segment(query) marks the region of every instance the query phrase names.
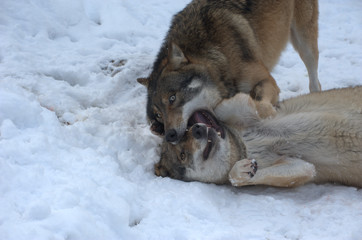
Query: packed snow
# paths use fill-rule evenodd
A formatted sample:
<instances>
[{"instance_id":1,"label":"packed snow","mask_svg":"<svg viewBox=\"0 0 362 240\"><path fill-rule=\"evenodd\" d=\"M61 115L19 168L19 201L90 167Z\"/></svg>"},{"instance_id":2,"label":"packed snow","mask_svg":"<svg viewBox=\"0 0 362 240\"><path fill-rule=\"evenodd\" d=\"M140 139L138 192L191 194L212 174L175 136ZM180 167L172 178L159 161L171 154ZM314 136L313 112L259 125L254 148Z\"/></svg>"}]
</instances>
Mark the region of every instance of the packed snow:
<instances>
[{"instance_id":1,"label":"packed snow","mask_svg":"<svg viewBox=\"0 0 362 240\"><path fill-rule=\"evenodd\" d=\"M152 168L159 158L160 138L150 133L145 114L146 89L136 82L136 78L147 76L174 14L185 6L190 0L15 0L0 0L0 239L8 240L51 239L95 239L224 239L357 240L362 239L362 191L353 187L329 184L311 184L292 189L257 186L238 188L193 182L189 183L155 176ZM358 0L320 0L319 77L324 90L334 88L362 85L362 2ZM308 73L297 53L289 45L272 73L281 89L281 99L308 93Z\"/></svg>"}]
</instances>

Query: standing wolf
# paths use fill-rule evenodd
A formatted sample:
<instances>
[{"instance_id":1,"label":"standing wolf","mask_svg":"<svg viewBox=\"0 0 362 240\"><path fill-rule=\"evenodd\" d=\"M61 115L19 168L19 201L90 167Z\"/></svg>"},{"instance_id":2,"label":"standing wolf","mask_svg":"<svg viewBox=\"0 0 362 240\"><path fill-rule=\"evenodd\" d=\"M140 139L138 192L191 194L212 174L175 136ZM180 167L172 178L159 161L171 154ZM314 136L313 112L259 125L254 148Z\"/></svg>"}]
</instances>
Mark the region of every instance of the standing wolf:
<instances>
[{"instance_id":1,"label":"standing wolf","mask_svg":"<svg viewBox=\"0 0 362 240\"><path fill-rule=\"evenodd\" d=\"M147 116L151 124L151 129L155 134L165 135L168 142L177 143L184 134L190 116L198 109L212 110L222 99L229 98L239 92L247 93L258 102L256 106L261 117L273 115L275 111L273 107L278 101L279 89L270 72L277 61L289 38L307 67L310 81L310 91L321 91L317 73L318 63L318 5L317 0L303 0L299 1L285 0L194 0L173 18L170 28L153 66L153 70L148 78L139 78L139 82L148 88Z\"/></svg>"}]
</instances>

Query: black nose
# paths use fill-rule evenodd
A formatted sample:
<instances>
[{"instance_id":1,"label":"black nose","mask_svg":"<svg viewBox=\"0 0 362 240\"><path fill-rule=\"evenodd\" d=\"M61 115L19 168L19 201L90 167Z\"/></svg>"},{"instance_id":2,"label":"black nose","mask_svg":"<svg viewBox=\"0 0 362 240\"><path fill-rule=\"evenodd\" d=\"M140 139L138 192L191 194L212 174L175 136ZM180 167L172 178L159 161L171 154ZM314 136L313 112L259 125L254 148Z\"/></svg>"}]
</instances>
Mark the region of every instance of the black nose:
<instances>
[{"instance_id":1,"label":"black nose","mask_svg":"<svg viewBox=\"0 0 362 240\"><path fill-rule=\"evenodd\" d=\"M177 139L177 133L175 129L171 129L167 131L166 134L166 141L169 142L175 142Z\"/></svg>"},{"instance_id":2,"label":"black nose","mask_svg":"<svg viewBox=\"0 0 362 240\"><path fill-rule=\"evenodd\" d=\"M206 126L202 125L194 125L192 128L192 134L194 138L198 139L206 137L207 133Z\"/></svg>"}]
</instances>

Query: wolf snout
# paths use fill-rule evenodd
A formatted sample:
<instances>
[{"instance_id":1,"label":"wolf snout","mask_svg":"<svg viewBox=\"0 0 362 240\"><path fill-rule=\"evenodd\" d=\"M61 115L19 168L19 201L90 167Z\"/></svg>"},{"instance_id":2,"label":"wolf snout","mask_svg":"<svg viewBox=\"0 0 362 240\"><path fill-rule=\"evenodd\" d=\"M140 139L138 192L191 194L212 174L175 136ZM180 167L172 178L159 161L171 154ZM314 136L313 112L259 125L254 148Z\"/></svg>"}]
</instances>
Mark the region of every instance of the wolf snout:
<instances>
[{"instance_id":1,"label":"wolf snout","mask_svg":"<svg viewBox=\"0 0 362 240\"><path fill-rule=\"evenodd\" d=\"M167 131L166 134L166 141L172 143L176 142L178 139L178 135L176 130L175 129L171 129Z\"/></svg>"},{"instance_id":2,"label":"wolf snout","mask_svg":"<svg viewBox=\"0 0 362 240\"><path fill-rule=\"evenodd\" d=\"M192 134L194 138L198 139L205 138L207 135L207 130L205 125L201 125L197 124L192 127Z\"/></svg>"}]
</instances>

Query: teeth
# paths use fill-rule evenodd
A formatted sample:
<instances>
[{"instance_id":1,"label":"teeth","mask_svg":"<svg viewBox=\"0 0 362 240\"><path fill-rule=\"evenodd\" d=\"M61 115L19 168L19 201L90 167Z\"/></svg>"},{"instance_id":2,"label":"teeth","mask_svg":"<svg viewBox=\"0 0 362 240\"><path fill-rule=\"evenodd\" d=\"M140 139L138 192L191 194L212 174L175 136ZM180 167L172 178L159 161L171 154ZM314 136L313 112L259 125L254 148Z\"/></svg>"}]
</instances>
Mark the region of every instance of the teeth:
<instances>
[{"instance_id":1,"label":"teeth","mask_svg":"<svg viewBox=\"0 0 362 240\"><path fill-rule=\"evenodd\" d=\"M213 141L209 140L207 141L210 143Z\"/></svg>"},{"instance_id":2,"label":"teeth","mask_svg":"<svg viewBox=\"0 0 362 240\"><path fill-rule=\"evenodd\" d=\"M217 132L217 135L220 136L221 136L221 132Z\"/></svg>"},{"instance_id":3,"label":"teeth","mask_svg":"<svg viewBox=\"0 0 362 240\"><path fill-rule=\"evenodd\" d=\"M185 131L187 131L185 132L189 131L188 127Z\"/></svg>"}]
</instances>

